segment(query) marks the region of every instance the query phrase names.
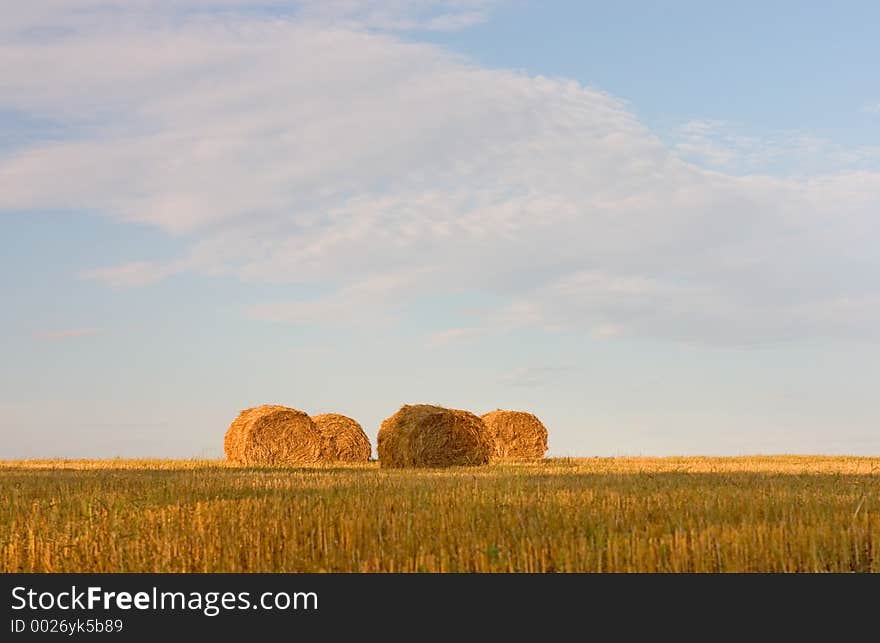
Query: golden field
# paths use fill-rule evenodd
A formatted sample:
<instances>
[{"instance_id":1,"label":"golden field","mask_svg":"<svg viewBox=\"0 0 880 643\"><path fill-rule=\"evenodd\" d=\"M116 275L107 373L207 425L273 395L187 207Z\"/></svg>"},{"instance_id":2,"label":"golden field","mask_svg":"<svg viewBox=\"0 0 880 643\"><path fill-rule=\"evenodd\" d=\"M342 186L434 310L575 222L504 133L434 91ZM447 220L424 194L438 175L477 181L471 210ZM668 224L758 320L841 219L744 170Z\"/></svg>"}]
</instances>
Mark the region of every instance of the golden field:
<instances>
[{"instance_id":1,"label":"golden field","mask_svg":"<svg viewBox=\"0 0 880 643\"><path fill-rule=\"evenodd\" d=\"M303 572L324 571L409 572L596 572L880 572L880 458L780 456L723 458L704 457L551 459L535 464L442 469L381 470L376 463L287 469L234 467L219 461L118 460L0 462L0 572Z\"/></svg>"}]
</instances>

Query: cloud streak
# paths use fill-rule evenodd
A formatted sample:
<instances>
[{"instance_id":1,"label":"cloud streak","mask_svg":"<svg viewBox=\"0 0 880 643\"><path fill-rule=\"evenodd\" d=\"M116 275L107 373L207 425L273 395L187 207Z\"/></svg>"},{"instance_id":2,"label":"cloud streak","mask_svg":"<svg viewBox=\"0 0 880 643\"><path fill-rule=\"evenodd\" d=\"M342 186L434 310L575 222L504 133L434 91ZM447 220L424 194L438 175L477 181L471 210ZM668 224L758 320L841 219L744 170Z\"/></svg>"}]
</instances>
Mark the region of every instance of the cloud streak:
<instances>
[{"instance_id":1,"label":"cloud streak","mask_svg":"<svg viewBox=\"0 0 880 643\"><path fill-rule=\"evenodd\" d=\"M66 329L34 332L34 337L40 340L51 341L67 340L98 335L101 329L93 328L72 328Z\"/></svg>"},{"instance_id":2,"label":"cloud streak","mask_svg":"<svg viewBox=\"0 0 880 643\"><path fill-rule=\"evenodd\" d=\"M429 346L444 346L474 339L486 334L490 330L486 327L478 327L453 328L429 334L428 343Z\"/></svg>"},{"instance_id":3,"label":"cloud streak","mask_svg":"<svg viewBox=\"0 0 880 643\"><path fill-rule=\"evenodd\" d=\"M253 318L296 324L396 322L424 298L475 295L492 304L428 341L440 344L514 327L579 331L607 339L639 337L725 345L824 337L877 339L880 317L880 261L874 248L880 199L880 174L863 160L786 176L759 175L773 142L718 140L719 124L699 121L684 128L680 142L668 147L617 98L578 83L479 66L435 46L404 41L389 31L430 27L434 19L464 26L490 9L487 3L345 3L299 3L297 12L257 14L249 2L228 2L229 15L207 15L199 2L175 3L193 13L171 20L170 4L154 3L153 20L136 20L110 1L77 4L91 10L19 17L17 30L0 43L0 108L65 125L65 139L39 138L0 157L0 210L77 208L125 221L146 223L184 240L187 250L168 261L136 256L118 266L86 266L84 276L118 287L137 287L187 272L249 281L317 285L321 291L307 300L267 302L246 311ZM64 30L37 30L61 20Z\"/></svg>"},{"instance_id":4,"label":"cloud streak","mask_svg":"<svg viewBox=\"0 0 880 643\"><path fill-rule=\"evenodd\" d=\"M556 379L575 370L574 366L531 366L527 367L518 367L506 373L499 378L499 382L504 385L515 387L532 388L544 386Z\"/></svg>"},{"instance_id":5,"label":"cloud streak","mask_svg":"<svg viewBox=\"0 0 880 643\"><path fill-rule=\"evenodd\" d=\"M778 131L765 136L747 135L735 124L722 121L694 120L680 126L675 133L673 148L682 158L739 175L762 173L771 173L803 176L843 171L876 170L880 167L880 147L868 145L846 147L808 133L796 131Z\"/></svg>"}]
</instances>

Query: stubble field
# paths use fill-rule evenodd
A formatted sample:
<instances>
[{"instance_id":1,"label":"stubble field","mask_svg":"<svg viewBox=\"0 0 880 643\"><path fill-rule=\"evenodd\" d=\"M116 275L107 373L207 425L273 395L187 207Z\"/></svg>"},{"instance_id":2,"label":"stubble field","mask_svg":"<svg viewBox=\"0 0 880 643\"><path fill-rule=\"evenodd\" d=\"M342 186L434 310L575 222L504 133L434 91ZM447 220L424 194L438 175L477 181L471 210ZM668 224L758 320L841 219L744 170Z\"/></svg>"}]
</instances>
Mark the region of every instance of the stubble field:
<instances>
[{"instance_id":1,"label":"stubble field","mask_svg":"<svg viewBox=\"0 0 880 643\"><path fill-rule=\"evenodd\" d=\"M217 461L0 461L0 572L303 572L326 571L403 572L657 572L880 572L880 458L781 456L729 458L622 458L548 459L538 464L419 470L386 470L376 464L301 468L236 468Z\"/></svg>"}]
</instances>

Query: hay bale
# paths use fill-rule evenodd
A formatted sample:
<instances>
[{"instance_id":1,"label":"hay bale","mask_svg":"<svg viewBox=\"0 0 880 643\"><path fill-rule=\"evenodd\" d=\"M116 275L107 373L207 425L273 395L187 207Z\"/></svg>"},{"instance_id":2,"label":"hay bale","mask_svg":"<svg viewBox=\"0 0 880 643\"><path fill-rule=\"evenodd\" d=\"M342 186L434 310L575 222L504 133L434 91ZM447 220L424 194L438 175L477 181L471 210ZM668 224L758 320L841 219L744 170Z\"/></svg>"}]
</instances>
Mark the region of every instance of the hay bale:
<instances>
[{"instance_id":1,"label":"hay bale","mask_svg":"<svg viewBox=\"0 0 880 643\"><path fill-rule=\"evenodd\" d=\"M542 459L548 448L548 431L539 419L535 415L526 412L503 410L499 409L485 414L481 416L492 445L491 461L533 461Z\"/></svg>"},{"instance_id":2,"label":"hay bale","mask_svg":"<svg viewBox=\"0 0 880 643\"><path fill-rule=\"evenodd\" d=\"M382 422L378 437L378 455L382 467L437 467L488 464L491 446L482 420L471 412L428 405L405 405L396 413Z\"/></svg>"},{"instance_id":3,"label":"hay bale","mask_svg":"<svg viewBox=\"0 0 880 643\"><path fill-rule=\"evenodd\" d=\"M329 461L358 462L368 462L371 455L371 446L368 438L360 424L353 419L340 414L329 413L313 416L312 418L323 440L323 459Z\"/></svg>"},{"instance_id":4,"label":"hay bale","mask_svg":"<svg viewBox=\"0 0 880 643\"><path fill-rule=\"evenodd\" d=\"M265 405L243 410L230 426L226 433L224 441L224 449L227 459L234 464L243 465L288 465L314 463L322 460L323 442L321 435L312 419L304 412L294 409L276 405Z\"/></svg>"}]
</instances>

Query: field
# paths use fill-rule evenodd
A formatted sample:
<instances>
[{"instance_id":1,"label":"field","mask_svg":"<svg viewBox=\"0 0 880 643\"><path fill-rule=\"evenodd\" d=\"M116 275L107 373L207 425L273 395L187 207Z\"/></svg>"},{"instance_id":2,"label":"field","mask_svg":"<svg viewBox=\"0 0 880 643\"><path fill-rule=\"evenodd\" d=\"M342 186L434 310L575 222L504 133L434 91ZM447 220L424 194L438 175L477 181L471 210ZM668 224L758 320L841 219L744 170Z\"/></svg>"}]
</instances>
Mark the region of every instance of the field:
<instances>
[{"instance_id":1,"label":"field","mask_svg":"<svg viewBox=\"0 0 880 643\"><path fill-rule=\"evenodd\" d=\"M376 464L288 469L234 468L217 461L0 461L0 572L303 572L322 571L437 572L653 571L676 572L757 571L880 572L880 458L782 456L729 458L627 458L551 459L538 464L428 470L381 470Z\"/></svg>"}]
</instances>

